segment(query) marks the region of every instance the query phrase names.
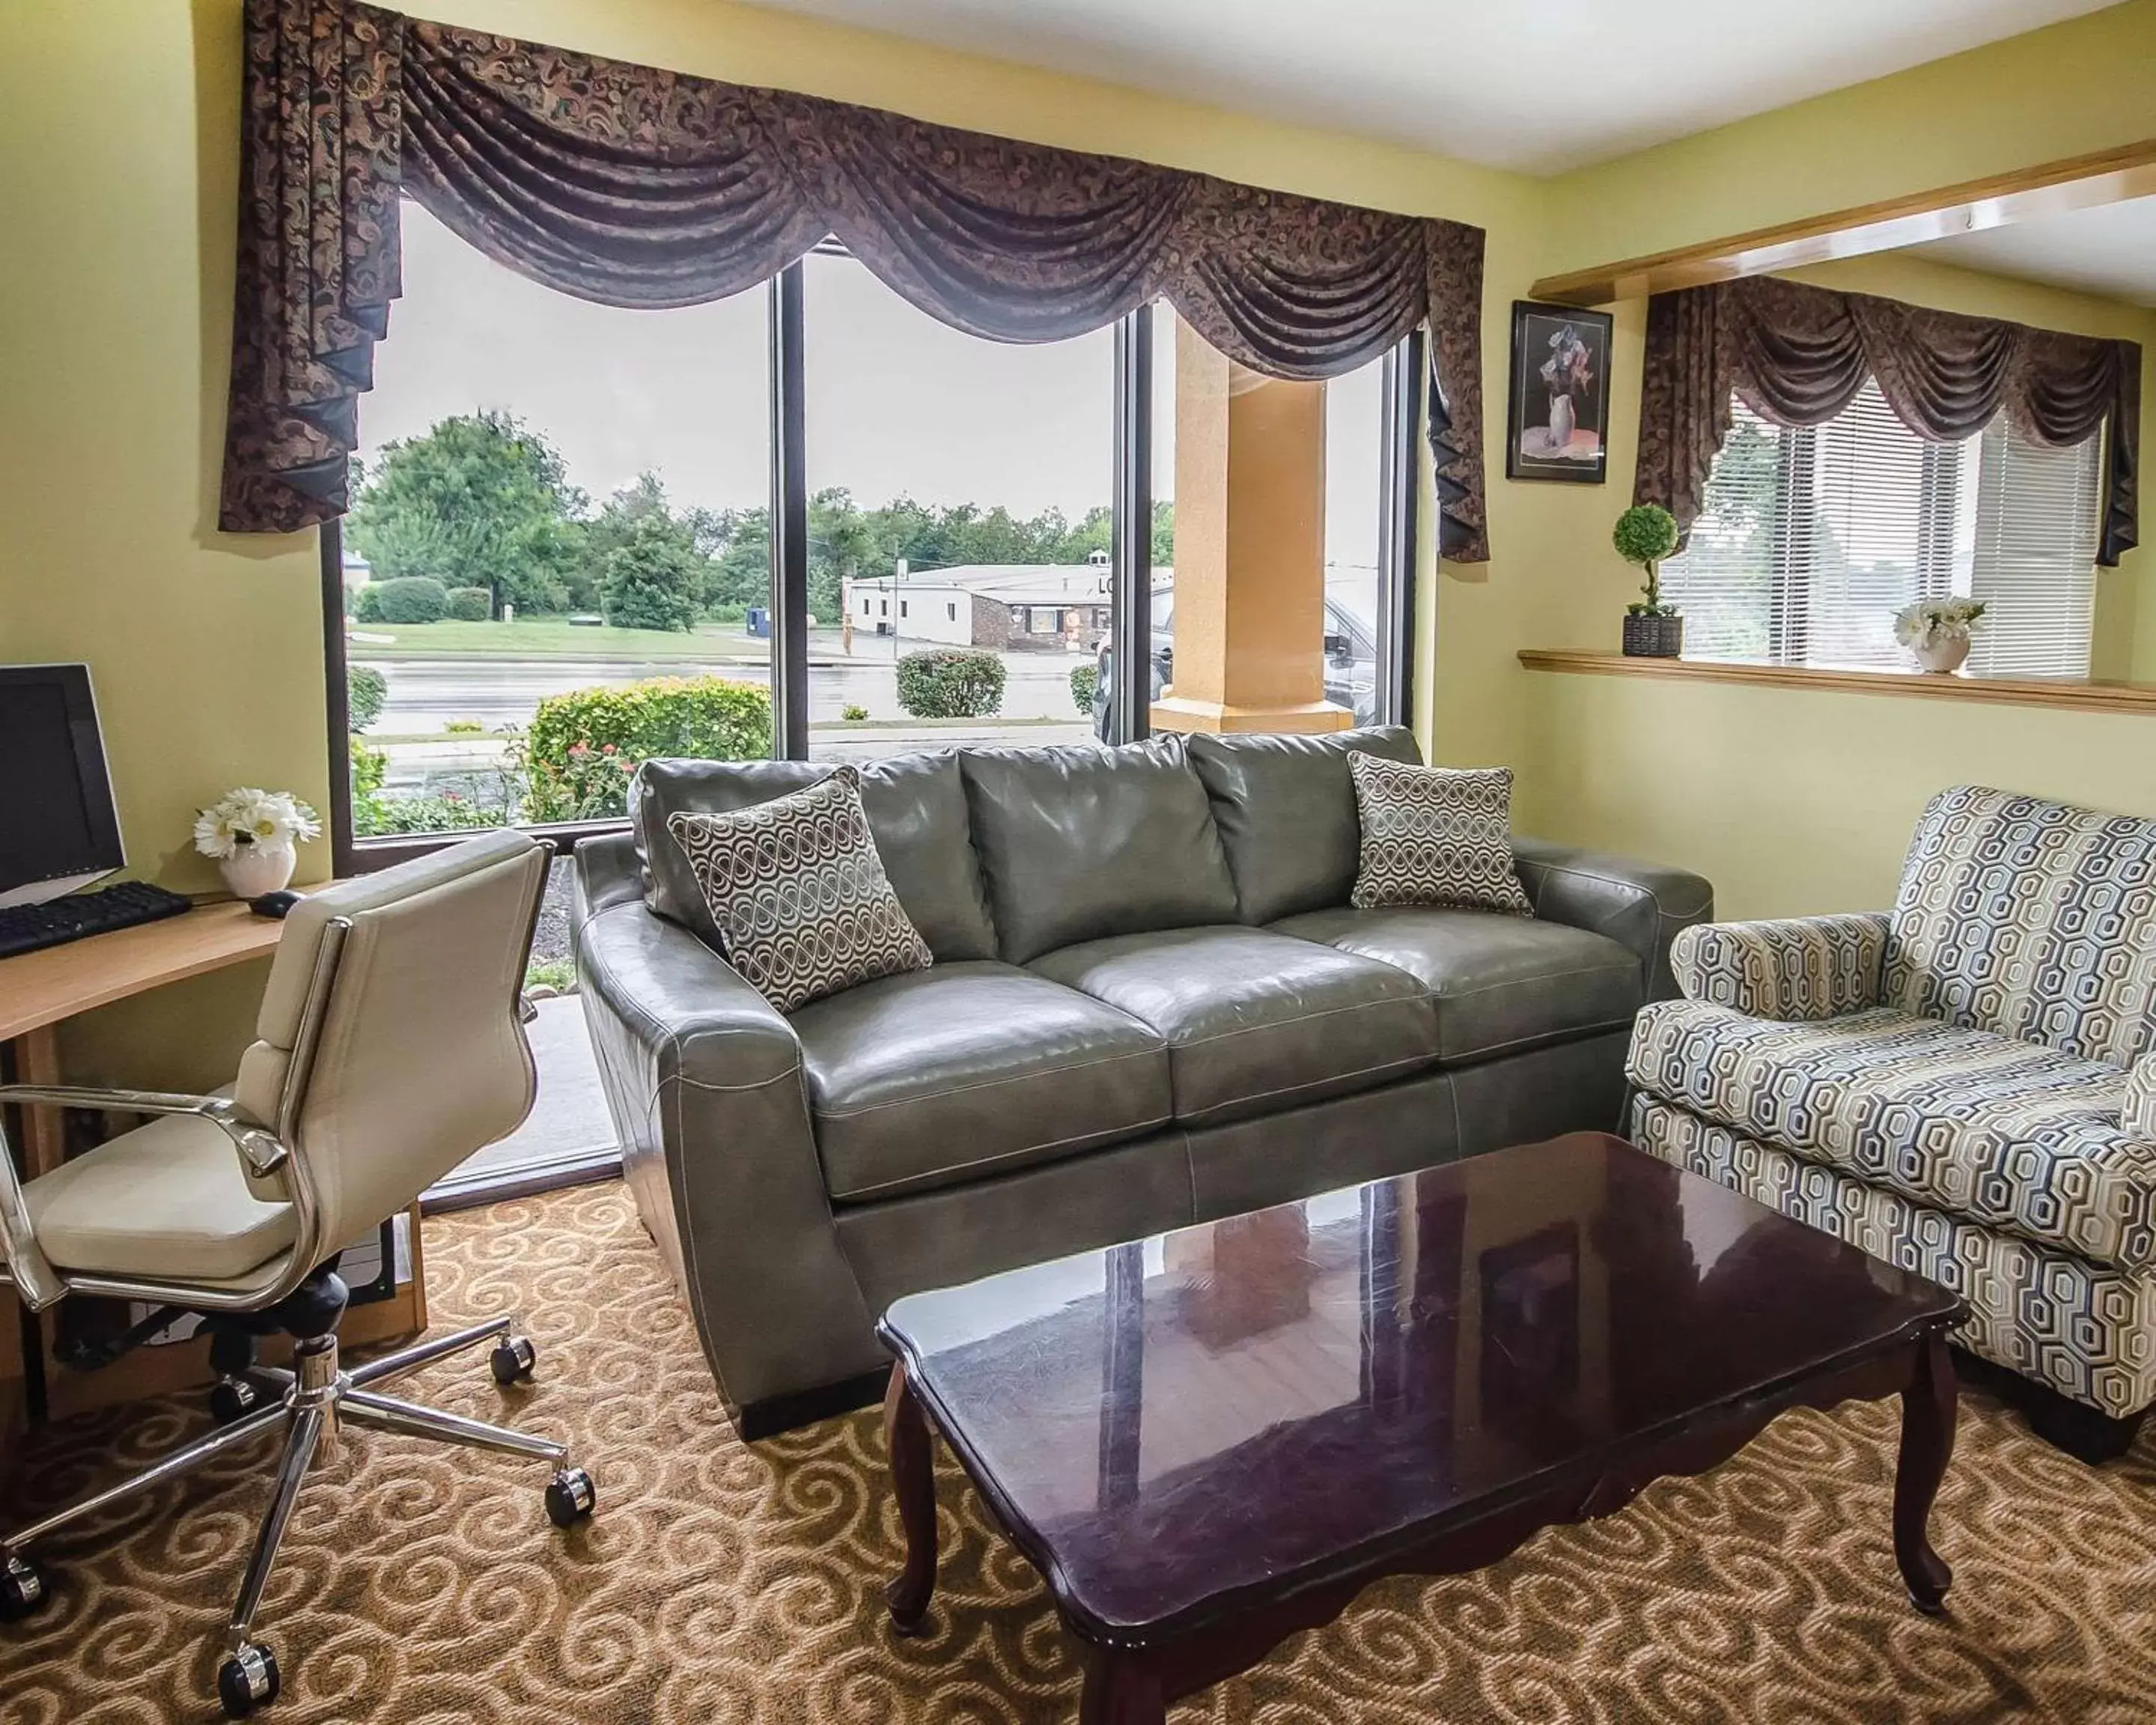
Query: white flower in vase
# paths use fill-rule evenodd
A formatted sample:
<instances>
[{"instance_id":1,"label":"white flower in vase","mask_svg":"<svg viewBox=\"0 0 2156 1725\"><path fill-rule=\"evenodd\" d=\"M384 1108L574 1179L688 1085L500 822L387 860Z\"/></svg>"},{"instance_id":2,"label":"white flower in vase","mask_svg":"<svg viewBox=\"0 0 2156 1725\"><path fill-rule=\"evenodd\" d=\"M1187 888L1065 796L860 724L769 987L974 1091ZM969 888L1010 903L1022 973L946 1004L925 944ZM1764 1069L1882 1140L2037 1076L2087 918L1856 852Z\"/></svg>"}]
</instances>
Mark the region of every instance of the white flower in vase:
<instances>
[{"instance_id":1,"label":"white flower in vase","mask_svg":"<svg viewBox=\"0 0 2156 1725\"><path fill-rule=\"evenodd\" d=\"M1897 612L1892 628L1897 642L1910 651L1927 673L1951 673L1959 669L1969 651L1974 629L1987 613L1984 603L1969 598L1958 598L1919 601Z\"/></svg>"},{"instance_id":2,"label":"white flower in vase","mask_svg":"<svg viewBox=\"0 0 2156 1725\"><path fill-rule=\"evenodd\" d=\"M295 841L318 838L322 828L314 809L289 793L243 788L233 790L198 813L192 832L197 851L218 860L221 874L234 896L250 901L286 886L296 865Z\"/></svg>"}]
</instances>

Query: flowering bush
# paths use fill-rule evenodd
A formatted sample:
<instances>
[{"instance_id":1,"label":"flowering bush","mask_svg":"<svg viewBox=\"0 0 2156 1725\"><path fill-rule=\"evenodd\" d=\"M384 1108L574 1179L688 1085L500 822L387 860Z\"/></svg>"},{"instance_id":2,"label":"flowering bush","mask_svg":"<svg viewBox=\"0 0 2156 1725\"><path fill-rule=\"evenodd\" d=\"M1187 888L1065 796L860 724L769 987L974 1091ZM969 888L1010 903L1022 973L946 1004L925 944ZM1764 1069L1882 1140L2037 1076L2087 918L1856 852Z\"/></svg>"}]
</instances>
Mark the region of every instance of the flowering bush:
<instances>
[{"instance_id":1,"label":"flowering bush","mask_svg":"<svg viewBox=\"0 0 2156 1725\"><path fill-rule=\"evenodd\" d=\"M1985 604L1969 598L1955 598L1917 602L1897 612L1892 629L1897 644L1913 649L1928 649L1958 634L1969 635L1986 614Z\"/></svg>"},{"instance_id":2,"label":"flowering bush","mask_svg":"<svg viewBox=\"0 0 2156 1725\"><path fill-rule=\"evenodd\" d=\"M769 756L773 716L768 691L758 685L708 677L660 677L629 685L579 690L541 701L528 732L511 744L510 766L524 777L524 819L536 822L601 819L625 813L627 786L638 764L648 758L756 759Z\"/></svg>"}]
</instances>

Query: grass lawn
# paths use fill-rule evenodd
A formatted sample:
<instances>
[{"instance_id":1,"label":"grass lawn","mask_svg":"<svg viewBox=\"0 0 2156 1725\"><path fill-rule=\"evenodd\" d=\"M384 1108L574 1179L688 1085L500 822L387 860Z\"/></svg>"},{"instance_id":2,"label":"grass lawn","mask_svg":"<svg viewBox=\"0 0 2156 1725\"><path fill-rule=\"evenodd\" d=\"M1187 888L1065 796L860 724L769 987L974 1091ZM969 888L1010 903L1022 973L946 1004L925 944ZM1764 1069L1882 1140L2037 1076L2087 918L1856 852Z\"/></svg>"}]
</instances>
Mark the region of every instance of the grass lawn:
<instances>
[{"instance_id":1,"label":"grass lawn","mask_svg":"<svg viewBox=\"0 0 2156 1725\"><path fill-rule=\"evenodd\" d=\"M704 624L690 633L575 625L561 618L542 618L508 623L446 621L422 624L355 624L348 637L348 657L353 660L490 657L566 660L720 662L739 659L767 663L771 644L746 636L736 625Z\"/></svg>"}]
</instances>

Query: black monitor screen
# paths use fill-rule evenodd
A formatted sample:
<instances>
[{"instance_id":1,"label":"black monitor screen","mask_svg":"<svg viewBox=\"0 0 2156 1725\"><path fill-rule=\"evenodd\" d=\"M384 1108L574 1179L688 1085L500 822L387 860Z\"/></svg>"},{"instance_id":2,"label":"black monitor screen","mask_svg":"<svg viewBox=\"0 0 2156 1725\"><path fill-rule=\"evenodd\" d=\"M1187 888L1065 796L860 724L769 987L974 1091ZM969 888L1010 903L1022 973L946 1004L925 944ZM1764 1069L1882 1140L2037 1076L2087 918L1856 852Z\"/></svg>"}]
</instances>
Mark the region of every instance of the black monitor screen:
<instances>
[{"instance_id":1,"label":"black monitor screen","mask_svg":"<svg viewBox=\"0 0 2156 1725\"><path fill-rule=\"evenodd\" d=\"M86 665L0 666L0 893L49 880L119 868L124 861Z\"/></svg>"}]
</instances>

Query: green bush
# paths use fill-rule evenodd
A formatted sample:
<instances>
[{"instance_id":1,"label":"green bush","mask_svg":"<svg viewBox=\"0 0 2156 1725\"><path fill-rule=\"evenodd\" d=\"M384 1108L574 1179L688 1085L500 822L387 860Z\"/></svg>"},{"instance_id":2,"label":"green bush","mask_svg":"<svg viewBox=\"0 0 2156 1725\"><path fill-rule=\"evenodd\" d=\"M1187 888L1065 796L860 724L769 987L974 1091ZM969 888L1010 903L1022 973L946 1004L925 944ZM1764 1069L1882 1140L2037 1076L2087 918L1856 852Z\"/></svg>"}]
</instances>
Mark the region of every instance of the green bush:
<instances>
[{"instance_id":1,"label":"green bush","mask_svg":"<svg viewBox=\"0 0 2156 1725\"><path fill-rule=\"evenodd\" d=\"M450 619L470 622L490 621L492 616L491 595L488 588L476 585L449 588L446 593L446 614Z\"/></svg>"},{"instance_id":2,"label":"green bush","mask_svg":"<svg viewBox=\"0 0 2156 1725\"><path fill-rule=\"evenodd\" d=\"M362 732L378 719L386 703L388 681L384 674L375 667L357 664L347 670L348 726L352 732Z\"/></svg>"},{"instance_id":3,"label":"green bush","mask_svg":"<svg viewBox=\"0 0 2156 1725\"><path fill-rule=\"evenodd\" d=\"M1091 716L1099 682L1099 670L1096 662L1089 660L1073 667L1070 677L1070 687L1075 706L1080 713Z\"/></svg>"},{"instance_id":4,"label":"green bush","mask_svg":"<svg viewBox=\"0 0 2156 1725\"><path fill-rule=\"evenodd\" d=\"M870 716L868 708L858 703L847 703L843 706L841 716L844 721L850 722L865 721Z\"/></svg>"},{"instance_id":5,"label":"green bush","mask_svg":"<svg viewBox=\"0 0 2156 1725\"><path fill-rule=\"evenodd\" d=\"M430 577L413 576L370 583L361 590L353 614L358 621L398 624L417 624L439 621L447 614L449 593L442 583Z\"/></svg>"},{"instance_id":6,"label":"green bush","mask_svg":"<svg viewBox=\"0 0 2156 1725\"><path fill-rule=\"evenodd\" d=\"M541 700L528 732L512 746L512 763L525 775L525 819L542 822L605 818L625 813L627 784L637 765L647 758L761 759L771 752L772 716L769 693L762 686L707 676L655 678L629 685L576 691Z\"/></svg>"},{"instance_id":7,"label":"green bush","mask_svg":"<svg viewBox=\"0 0 2156 1725\"><path fill-rule=\"evenodd\" d=\"M897 700L902 710L915 717L972 718L993 715L1000 710L1007 676L1001 658L990 651L968 649L921 649L901 655L896 662Z\"/></svg>"},{"instance_id":8,"label":"green bush","mask_svg":"<svg viewBox=\"0 0 2156 1725\"><path fill-rule=\"evenodd\" d=\"M508 825L508 811L452 791L408 797L377 798L364 810L355 802L355 834L359 836L444 833Z\"/></svg>"},{"instance_id":9,"label":"green bush","mask_svg":"<svg viewBox=\"0 0 2156 1725\"><path fill-rule=\"evenodd\" d=\"M706 560L696 552L692 540L673 523L650 519L638 522L624 542L605 556L600 584L603 614L609 626L687 632L694 628Z\"/></svg>"}]
</instances>

